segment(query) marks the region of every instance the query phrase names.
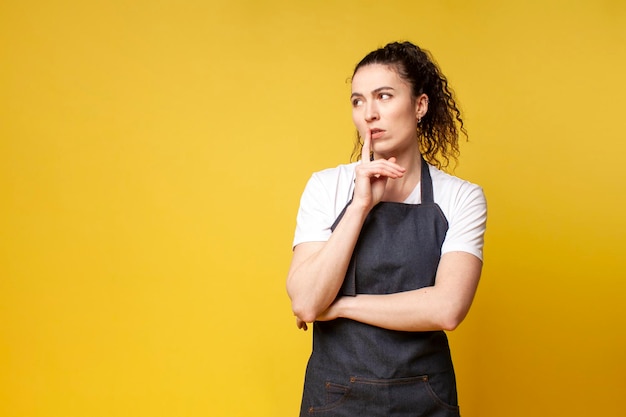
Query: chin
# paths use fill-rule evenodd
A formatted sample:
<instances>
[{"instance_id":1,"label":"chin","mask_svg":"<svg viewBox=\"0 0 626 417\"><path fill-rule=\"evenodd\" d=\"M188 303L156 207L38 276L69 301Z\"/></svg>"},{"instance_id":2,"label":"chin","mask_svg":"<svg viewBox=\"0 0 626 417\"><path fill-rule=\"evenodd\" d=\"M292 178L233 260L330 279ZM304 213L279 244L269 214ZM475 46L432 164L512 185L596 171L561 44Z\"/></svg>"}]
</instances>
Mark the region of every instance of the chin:
<instances>
[{"instance_id":1,"label":"chin","mask_svg":"<svg viewBox=\"0 0 626 417\"><path fill-rule=\"evenodd\" d=\"M393 150L383 146L377 146L379 147L373 146L372 150L376 158L384 158L386 159L390 157L390 156L394 156L393 152L395 151Z\"/></svg>"}]
</instances>

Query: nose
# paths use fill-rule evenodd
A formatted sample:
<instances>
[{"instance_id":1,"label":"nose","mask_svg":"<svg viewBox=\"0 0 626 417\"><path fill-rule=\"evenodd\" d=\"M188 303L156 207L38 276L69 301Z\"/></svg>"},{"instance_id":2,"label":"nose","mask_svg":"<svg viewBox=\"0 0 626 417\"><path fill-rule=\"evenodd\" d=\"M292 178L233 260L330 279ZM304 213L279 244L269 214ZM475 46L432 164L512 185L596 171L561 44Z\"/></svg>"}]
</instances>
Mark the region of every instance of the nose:
<instances>
[{"instance_id":1,"label":"nose","mask_svg":"<svg viewBox=\"0 0 626 417\"><path fill-rule=\"evenodd\" d=\"M379 119L379 115L377 105L375 101L369 101L371 102L367 103L364 116L365 116L365 120L368 122L374 121Z\"/></svg>"}]
</instances>

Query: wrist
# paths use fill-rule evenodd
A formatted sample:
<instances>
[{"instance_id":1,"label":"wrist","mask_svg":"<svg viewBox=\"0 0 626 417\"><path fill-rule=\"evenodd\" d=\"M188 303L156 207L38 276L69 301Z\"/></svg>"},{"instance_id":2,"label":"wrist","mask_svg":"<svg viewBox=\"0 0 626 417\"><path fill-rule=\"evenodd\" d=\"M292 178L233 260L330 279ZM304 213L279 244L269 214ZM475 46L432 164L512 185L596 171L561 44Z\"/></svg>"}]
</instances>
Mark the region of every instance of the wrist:
<instances>
[{"instance_id":1,"label":"wrist","mask_svg":"<svg viewBox=\"0 0 626 417\"><path fill-rule=\"evenodd\" d=\"M348 212L356 216L360 216L364 219L372 208L371 204L357 200L353 200L346 208L346 215Z\"/></svg>"},{"instance_id":2,"label":"wrist","mask_svg":"<svg viewBox=\"0 0 626 417\"><path fill-rule=\"evenodd\" d=\"M337 309L336 313L338 318L351 318L350 312L353 308L354 304L356 300L356 296L344 296L339 299L337 305Z\"/></svg>"}]
</instances>

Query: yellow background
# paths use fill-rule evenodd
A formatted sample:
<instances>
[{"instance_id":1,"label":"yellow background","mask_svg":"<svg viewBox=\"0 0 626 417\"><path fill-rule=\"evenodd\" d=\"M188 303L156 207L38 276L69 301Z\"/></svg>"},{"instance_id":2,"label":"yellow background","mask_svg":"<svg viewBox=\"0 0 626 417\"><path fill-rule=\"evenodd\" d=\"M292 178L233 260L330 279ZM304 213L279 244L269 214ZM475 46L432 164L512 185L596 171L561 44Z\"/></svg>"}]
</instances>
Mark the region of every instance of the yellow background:
<instances>
[{"instance_id":1,"label":"yellow background","mask_svg":"<svg viewBox=\"0 0 626 417\"><path fill-rule=\"evenodd\" d=\"M432 51L458 94L469 133L456 174L484 186L490 207L484 275L470 316L451 336L464 417L621 415L626 384L625 184L626 6L624 1L314 1L290 0L246 1L4 0L0 5L0 410L2 417L181 416L296 416L311 335L296 330L284 287L300 193L311 172L348 161L353 135L346 79L361 56L391 40L409 39Z\"/></svg>"}]
</instances>

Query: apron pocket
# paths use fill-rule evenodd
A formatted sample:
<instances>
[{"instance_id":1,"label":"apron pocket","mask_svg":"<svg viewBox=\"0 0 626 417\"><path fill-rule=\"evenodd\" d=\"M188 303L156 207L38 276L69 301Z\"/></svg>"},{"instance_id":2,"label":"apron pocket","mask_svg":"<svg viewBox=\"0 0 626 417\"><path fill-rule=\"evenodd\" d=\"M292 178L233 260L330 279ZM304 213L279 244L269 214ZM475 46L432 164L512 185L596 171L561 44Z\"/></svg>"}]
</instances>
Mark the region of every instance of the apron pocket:
<instances>
[{"instance_id":1,"label":"apron pocket","mask_svg":"<svg viewBox=\"0 0 626 417\"><path fill-rule=\"evenodd\" d=\"M324 387L325 391L325 403L317 406L312 406L308 408L308 413L311 414L329 411L339 406L343 403L347 396L350 391L350 387L330 382L326 382Z\"/></svg>"},{"instance_id":2,"label":"apron pocket","mask_svg":"<svg viewBox=\"0 0 626 417\"><path fill-rule=\"evenodd\" d=\"M443 392L439 393L432 385L428 375L422 375L413 377L386 379L374 379L353 377L349 380L353 386L350 397L367 402L369 410L384 410L379 413L384 416L392 410L394 415L405 416L412 416L416 415L434 417L459 417L459 407L448 403L442 399L450 396ZM442 389L446 390L451 385L443 384Z\"/></svg>"},{"instance_id":3,"label":"apron pocket","mask_svg":"<svg viewBox=\"0 0 626 417\"><path fill-rule=\"evenodd\" d=\"M450 404L442 399L436 392L431 384L429 376L423 376L419 378L421 379L425 388L431 397L433 401L443 408L456 412L458 414L459 410L458 406Z\"/></svg>"}]
</instances>

